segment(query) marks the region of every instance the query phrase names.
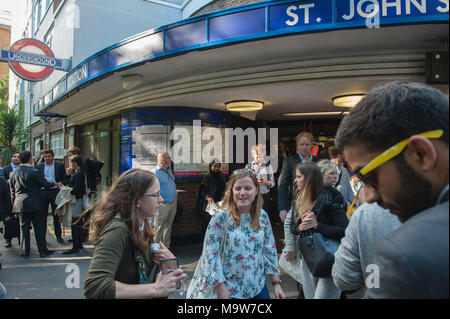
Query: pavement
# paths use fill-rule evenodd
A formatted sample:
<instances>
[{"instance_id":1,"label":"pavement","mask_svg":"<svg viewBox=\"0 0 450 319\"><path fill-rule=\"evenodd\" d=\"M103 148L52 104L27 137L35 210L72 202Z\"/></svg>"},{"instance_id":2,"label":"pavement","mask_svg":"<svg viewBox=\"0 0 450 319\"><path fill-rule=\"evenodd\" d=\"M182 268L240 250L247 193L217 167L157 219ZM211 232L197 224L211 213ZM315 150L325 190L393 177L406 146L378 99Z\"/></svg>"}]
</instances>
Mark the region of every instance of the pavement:
<instances>
[{"instance_id":1,"label":"pavement","mask_svg":"<svg viewBox=\"0 0 450 319\"><path fill-rule=\"evenodd\" d=\"M57 242L54 234L52 217L50 215L48 219L47 238L48 249L56 251L55 253L42 259L37 251L33 230L31 234L31 251L29 259L20 257L21 250L17 238L13 238L13 247L5 248L3 236L0 236L0 261L2 265L0 272L0 281L7 290L6 299L84 299L83 285L93 253L94 247L88 242L84 244L84 248L78 253L64 256L63 251L72 247L71 243L67 241L71 236L70 230L65 229L63 235L65 242L61 244ZM188 276L184 284L188 287L202 250L202 244L196 244L187 246L176 246L171 249L179 259L181 267ZM281 276L282 286L287 299L296 299L297 293L296 281L281 269ZM274 231L279 253L281 252L280 225L274 225ZM171 299L185 299L185 294L180 295L178 290L168 298ZM270 279L268 282L268 287L272 298L274 298Z\"/></svg>"}]
</instances>

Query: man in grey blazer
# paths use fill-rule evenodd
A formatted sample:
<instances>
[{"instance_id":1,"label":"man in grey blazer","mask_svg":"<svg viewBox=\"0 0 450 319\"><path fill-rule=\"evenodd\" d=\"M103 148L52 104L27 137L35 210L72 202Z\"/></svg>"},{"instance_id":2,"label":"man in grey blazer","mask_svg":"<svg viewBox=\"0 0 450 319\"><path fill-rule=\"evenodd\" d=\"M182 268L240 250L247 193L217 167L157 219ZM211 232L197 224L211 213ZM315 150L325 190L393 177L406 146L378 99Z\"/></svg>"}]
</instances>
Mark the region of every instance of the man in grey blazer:
<instances>
[{"instance_id":1,"label":"man in grey blazer","mask_svg":"<svg viewBox=\"0 0 450 319\"><path fill-rule=\"evenodd\" d=\"M440 91L423 84L407 82L391 82L373 88L341 122L336 138L336 146L343 151L348 165L365 185L364 193L367 203L375 202L397 216L403 224L379 242L376 248L373 267L373 285L367 289L366 298L449 298L449 292L449 154L448 130L449 122L449 98Z\"/></svg>"},{"instance_id":2,"label":"man in grey blazer","mask_svg":"<svg viewBox=\"0 0 450 319\"><path fill-rule=\"evenodd\" d=\"M14 152L11 158L11 163L0 170L0 176L3 176L8 184L8 190L9 188L9 179L10 173L18 169L20 164L19 155L20 152L15 151L17 152ZM10 230L11 224L9 223L5 223L4 228L5 226L5 247L9 248L12 247L12 238L9 238L7 234L10 234Z\"/></svg>"},{"instance_id":3,"label":"man in grey blazer","mask_svg":"<svg viewBox=\"0 0 450 319\"><path fill-rule=\"evenodd\" d=\"M43 212L43 208L41 194L41 187L50 189L56 185L56 183L50 183L35 169L31 166L32 160L31 152L27 151L22 151L19 155L21 163L18 169L10 174L10 180L11 196L13 204L13 212L17 213L21 213L21 225L23 237L25 244L25 252L20 256L25 257L29 257L30 251L30 227L32 222L39 252L41 257L45 257L54 252L47 249L44 230L46 226L46 221Z\"/></svg>"}]
</instances>

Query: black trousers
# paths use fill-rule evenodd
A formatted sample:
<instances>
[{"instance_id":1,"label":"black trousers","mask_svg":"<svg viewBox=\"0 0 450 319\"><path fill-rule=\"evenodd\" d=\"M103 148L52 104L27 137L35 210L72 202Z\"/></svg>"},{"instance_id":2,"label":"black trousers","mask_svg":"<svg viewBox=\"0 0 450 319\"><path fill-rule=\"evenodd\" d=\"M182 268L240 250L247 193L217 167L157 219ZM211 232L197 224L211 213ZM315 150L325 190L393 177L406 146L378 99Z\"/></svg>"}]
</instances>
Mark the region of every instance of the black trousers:
<instances>
[{"instance_id":1,"label":"black trousers","mask_svg":"<svg viewBox=\"0 0 450 319\"><path fill-rule=\"evenodd\" d=\"M72 223L71 227L72 235L73 243L72 241L73 247L73 249L80 249L84 246L82 244L83 240L82 231L83 226L81 221L77 222L79 223L75 222L79 219L79 217L75 217L73 218L72 219Z\"/></svg>"},{"instance_id":2,"label":"black trousers","mask_svg":"<svg viewBox=\"0 0 450 319\"><path fill-rule=\"evenodd\" d=\"M45 240L45 236L46 220L43 211L36 211L34 212L23 212L21 215L21 225L24 243L25 243L25 254L29 255L30 251L30 234L31 224L32 224L38 249L40 253L45 253L47 250L47 245Z\"/></svg>"},{"instance_id":3,"label":"black trousers","mask_svg":"<svg viewBox=\"0 0 450 319\"><path fill-rule=\"evenodd\" d=\"M48 213L48 207L50 203L53 217L53 224L56 238L61 238L62 233L61 226L61 222L59 216L55 216L55 210L57 206L56 205L55 201L59 191L58 189L52 189L48 190L46 189L41 191L41 197L43 202L44 208L44 213L47 221ZM45 227L45 233L46 235L46 231L47 227Z\"/></svg>"},{"instance_id":4,"label":"black trousers","mask_svg":"<svg viewBox=\"0 0 450 319\"><path fill-rule=\"evenodd\" d=\"M272 201L272 197L270 192L263 194L261 194L263 199L263 207L262 207L267 213L268 214L271 221L271 223L277 222L277 215L273 208Z\"/></svg>"}]
</instances>

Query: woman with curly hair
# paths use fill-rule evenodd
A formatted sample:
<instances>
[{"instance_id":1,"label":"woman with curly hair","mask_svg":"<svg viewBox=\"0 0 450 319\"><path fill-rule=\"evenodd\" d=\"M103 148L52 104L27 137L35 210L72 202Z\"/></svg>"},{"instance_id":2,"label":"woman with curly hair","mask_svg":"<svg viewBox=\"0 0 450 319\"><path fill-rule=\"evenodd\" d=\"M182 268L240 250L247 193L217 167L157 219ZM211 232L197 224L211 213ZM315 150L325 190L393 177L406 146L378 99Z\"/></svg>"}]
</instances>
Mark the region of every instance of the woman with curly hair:
<instances>
[{"instance_id":1,"label":"woman with curly hair","mask_svg":"<svg viewBox=\"0 0 450 319\"><path fill-rule=\"evenodd\" d=\"M174 258L173 254L160 242L161 249L156 250L152 253L150 249L155 233L147 219L155 215L162 203L158 178L151 172L139 169L133 169L123 173L114 183L104 198L95 204L91 225L91 241L95 247L94 253L84 286L84 291L86 298L134 298L156 298L167 297L175 291L178 282L187 276L179 269L164 275L159 273L153 282L151 272L156 271L154 266L160 264L161 259Z\"/></svg>"}]
</instances>

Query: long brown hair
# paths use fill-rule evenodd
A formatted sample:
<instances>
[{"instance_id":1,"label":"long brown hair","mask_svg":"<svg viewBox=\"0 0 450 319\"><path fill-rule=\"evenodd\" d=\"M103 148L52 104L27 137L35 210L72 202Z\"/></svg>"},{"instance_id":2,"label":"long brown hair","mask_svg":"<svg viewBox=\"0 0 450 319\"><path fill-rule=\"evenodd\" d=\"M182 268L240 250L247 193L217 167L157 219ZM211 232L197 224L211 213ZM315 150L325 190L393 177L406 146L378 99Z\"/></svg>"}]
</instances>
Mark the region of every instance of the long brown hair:
<instances>
[{"instance_id":1,"label":"long brown hair","mask_svg":"<svg viewBox=\"0 0 450 319\"><path fill-rule=\"evenodd\" d=\"M297 214L295 217L296 221L303 217L304 214L310 211L313 206L315 201L323 189L323 177L320 169L316 163L312 162L305 162L297 165L296 169L296 173L300 172L304 177L301 189L297 189L297 195L295 201L295 206Z\"/></svg>"},{"instance_id":2,"label":"long brown hair","mask_svg":"<svg viewBox=\"0 0 450 319\"><path fill-rule=\"evenodd\" d=\"M150 224L147 218L144 218L144 228L143 232L139 231L142 225L139 222L137 202L154 183L158 177L152 172L140 169L132 169L125 172L115 181L106 195L101 199L96 202L93 211L95 212L91 222L91 234L90 239L94 247L98 242L99 237L104 227L118 214L123 222L126 223L130 231L130 236L135 246L142 254L146 253L154 237L155 233Z\"/></svg>"},{"instance_id":3,"label":"long brown hair","mask_svg":"<svg viewBox=\"0 0 450 319\"><path fill-rule=\"evenodd\" d=\"M240 224L240 215L236 204L234 200L233 191L233 187L237 180L247 177L251 178L257 189L257 194L252 204L250 211L251 221L251 225L254 230L258 231L261 229L260 220L260 214L263 203L262 197L256 177L253 173L249 173L244 171L231 175L231 177L227 184L225 193L221 207L229 212L235 223L238 227Z\"/></svg>"}]
</instances>

